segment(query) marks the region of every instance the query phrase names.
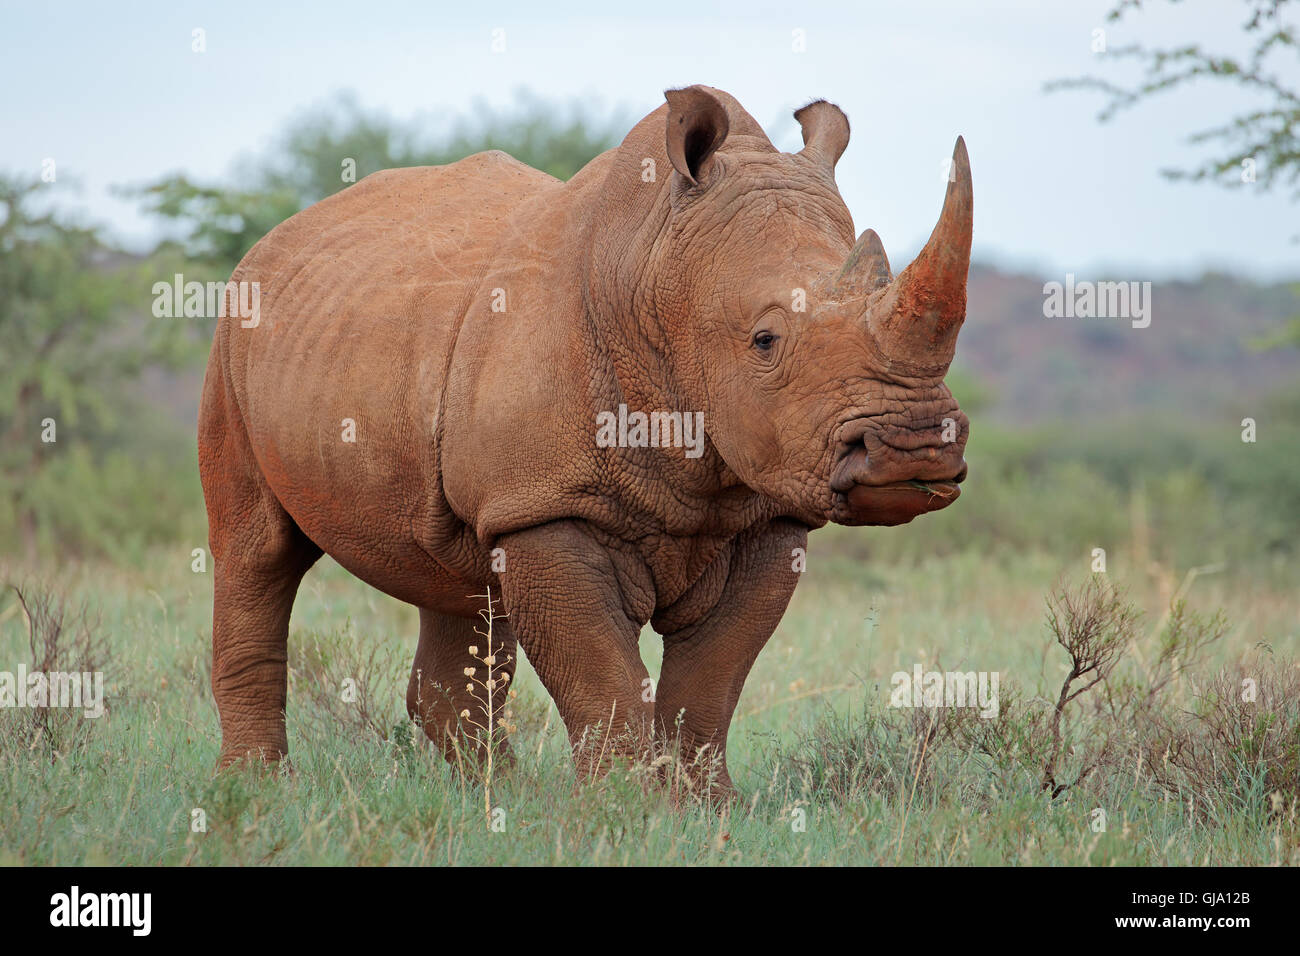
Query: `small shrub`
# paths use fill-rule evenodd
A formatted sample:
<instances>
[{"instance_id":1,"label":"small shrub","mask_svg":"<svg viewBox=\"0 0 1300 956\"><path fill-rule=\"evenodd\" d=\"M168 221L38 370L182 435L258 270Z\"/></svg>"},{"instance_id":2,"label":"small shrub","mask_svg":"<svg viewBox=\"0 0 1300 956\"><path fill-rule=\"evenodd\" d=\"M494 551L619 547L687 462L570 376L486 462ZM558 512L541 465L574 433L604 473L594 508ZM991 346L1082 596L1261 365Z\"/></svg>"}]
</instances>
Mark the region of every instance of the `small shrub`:
<instances>
[{"instance_id":1,"label":"small shrub","mask_svg":"<svg viewBox=\"0 0 1300 956\"><path fill-rule=\"evenodd\" d=\"M26 622L30 662L27 673L82 675L103 675L109 661L108 645L100 630L98 620L91 620L86 605L72 606L52 592L36 588L23 589L13 584L12 589ZM86 717L84 708L57 706L50 688L44 705L0 708L0 737L30 751L38 751L52 761L83 748L97 720ZM15 694L27 694L28 687L15 687Z\"/></svg>"},{"instance_id":2,"label":"small shrub","mask_svg":"<svg viewBox=\"0 0 1300 956\"><path fill-rule=\"evenodd\" d=\"M1300 668L1269 661L1250 667L1217 671L1194 696L1193 710L1158 720L1144 750L1154 777L1162 788L1208 813L1218 806L1243 804L1268 816L1300 801Z\"/></svg>"}]
</instances>

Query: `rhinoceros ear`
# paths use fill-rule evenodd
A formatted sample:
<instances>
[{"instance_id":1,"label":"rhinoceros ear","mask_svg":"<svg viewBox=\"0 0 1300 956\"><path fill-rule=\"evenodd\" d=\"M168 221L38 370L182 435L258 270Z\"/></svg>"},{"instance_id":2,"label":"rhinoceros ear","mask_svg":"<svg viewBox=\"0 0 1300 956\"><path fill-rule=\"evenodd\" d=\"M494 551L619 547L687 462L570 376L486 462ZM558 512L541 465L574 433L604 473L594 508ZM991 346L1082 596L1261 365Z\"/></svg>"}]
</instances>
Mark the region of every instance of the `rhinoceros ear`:
<instances>
[{"instance_id":1,"label":"rhinoceros ear","mask_svg":"<svg viewBox=\"0 0 1300 956\"><path fill-rule=\"evenodd\" d=\"M850 134L849 122L845 114L835 105L823 100L817 100L796 111L793 116L801 125L804 148L800 154L825 167L832 172L838 160L848 145Z\"/></svg>"},{"instance_id":2,"label":"rhinoceros ear","mask_svg":"<svg viewBox=\"0 0 1300 956\"><path fill-rule=\"evenodd\" d=\"M664 91L669 108L666 133L667 154L676 171L693 185L697 185L701 173L709 159L725 140L729 130L729 121L727 113L721 102L703 87L697 85L681 89Z\"/></svg>"}]
</instances>

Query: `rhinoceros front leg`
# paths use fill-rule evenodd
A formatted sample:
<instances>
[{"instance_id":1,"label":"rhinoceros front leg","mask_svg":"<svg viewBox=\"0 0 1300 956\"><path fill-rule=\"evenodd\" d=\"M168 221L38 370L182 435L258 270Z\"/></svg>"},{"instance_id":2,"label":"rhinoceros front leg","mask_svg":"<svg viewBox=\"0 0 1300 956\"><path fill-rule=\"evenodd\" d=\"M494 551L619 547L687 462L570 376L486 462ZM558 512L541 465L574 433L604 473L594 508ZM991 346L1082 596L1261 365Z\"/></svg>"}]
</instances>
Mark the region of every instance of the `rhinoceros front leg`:
<instances>
[{"instance_id":1,"label":"rhinoceros front leg","mask_svg":"<svg viewBox=\"0 0 1300 956\"><path fill-rule=\"evenodd\" d=\"M580 773L590 774L606 768L612 755L638 755L653 717L653 705L644 699L648 675L639 653L640 623L631 617L628 609L642 604L647 618L652 600L647 573L642 583L632 561L602 545L582 522L560 521L504 536L496 544L505 550L505 571L501 576L502 597L514 635L556 705L565 724Z\"/></svg>"},{"instance_id":2,"label":"rhinoceros front leg","mask_svg":"<svg viewBox=\"0 0 1300 956\"><path fill-rule=\"evenodd\" d=\"M800 575L794 570L795 550L806 547L807 527L787 520L778 520L738 537L730 553L728 575L720 597L700 618L681 624L672 612L654 622L664 639L664 659L655 702L656 731L670 740L680 739L681 755L687 772L715 797L727 798L735 792L726 767L726 743L728 731L745 680L755 659L780 622Z\"/></svg>"}]
</instances>

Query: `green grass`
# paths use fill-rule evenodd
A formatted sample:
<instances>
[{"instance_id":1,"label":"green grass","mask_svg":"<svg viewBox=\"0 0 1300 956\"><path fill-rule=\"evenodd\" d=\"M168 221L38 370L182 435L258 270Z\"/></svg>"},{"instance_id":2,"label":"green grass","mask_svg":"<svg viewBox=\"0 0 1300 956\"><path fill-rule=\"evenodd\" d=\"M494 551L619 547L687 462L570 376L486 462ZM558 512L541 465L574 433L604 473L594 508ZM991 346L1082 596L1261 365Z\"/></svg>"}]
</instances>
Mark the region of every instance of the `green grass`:
<instances>
[{"instance_id":1,"label":"green grass","mask_svg":"<svg viewBox=\"0 0 1300 956\"><path fill-rule=\"evenodd\" d=\"M405 719L404 688L418 628L416 612L369 589L327 561L310 573L300 593L291 628L288 719L294 774L286 779L246 772L214 776L220 728L208 685L211 579L190 571L188 547L154 554L138 569L89 564L48 572L5 568L4 578L88 603L94 633L106 641L107 716L66 721L55 752L42 740L24 747L13 730L23 711L0 714L0 864L1031 864L1076 865L1289 864L1300 862L1295 793L1272 797L1250 760L1204 790L1222 798L1191 808L1120 752L1083 783L1051 801L1040 789L1033 746L980 749L959 733L924 745L911 731L913 712L888 708L891 674L920 662L928 669L999 671L1007 698L1004 732L1020 735L1056 696L1068 661L1044 625L1044 599L1060 581L1087 577L1087 553L1067 562L1041 555L985 557L968 551L902 567L870 560L872 532L835 529L813 535L808 570L783 623L748 678L731 736L728 761L743 798L723 815L647 785L644 768L620 766L596 783L576 784L563 732L533 672L524 664L515 683L516 765L494 780L493 804L504 810L504 831L488 828L481 786L451 770ZM1203 666L1245 673L1264 658L1294 673L1300 649L1295 574L1274 567L1261 575L1234 569L1193 579L1186 594L1196 609L1225 609L1231 626ZM1110 573L1148 613L1141 641L1153 649L1155 619L1185 577L1173 571L1137 574L1112 555ZM32 664L23 615L11 590L0 599L0 671ZM1067 770L1097 743L1084 698L1067 716ZM365 690L366 712L338 700L338 681L351 675ZM647 629L641 646L652 675L659 669L659 642ZM1178 685L1171 709L1191 710L1196 682ZM206 814L207 832L190 831L195 809ZM1104 833L1089 827L1097 807L1108 816ZM1008 684L1021 689L1014 709Z\"/></svg>"}]
</instances>

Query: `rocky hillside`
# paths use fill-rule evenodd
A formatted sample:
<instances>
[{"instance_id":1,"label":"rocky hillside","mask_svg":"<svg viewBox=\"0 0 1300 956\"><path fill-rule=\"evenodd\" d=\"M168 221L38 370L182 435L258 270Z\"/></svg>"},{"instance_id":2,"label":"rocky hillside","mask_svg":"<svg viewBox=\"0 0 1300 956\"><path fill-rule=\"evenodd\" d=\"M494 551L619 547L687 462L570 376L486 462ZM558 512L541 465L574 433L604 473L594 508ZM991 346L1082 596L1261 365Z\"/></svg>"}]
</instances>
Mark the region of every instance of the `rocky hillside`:
<instances>
[{"instance_id":1,"label":"rocky hillside","mask_svg":"<svg viewBox=\"0 0 1300 956\"><path fill-rule=\"evenodd\" d=\"M1256 341L1277 332L1288 319L1300 313L1300 284L1261 285L1214 273L1193 282L1161 282L1151 285L1151 322L1147 328L1134 328L1128 318L1045 318L1044 278L1005 273L975 264L968 285L968 317L959 342L953 383L960 399L963 385L987 398L983 414L1008 424L1065 420L1108 419L1146 412L1200 415L1250 408L1252 403L1289 386L1300 385L1300 352L1292 348L1259 350ZM1078 277L1101 280L1122 277Z\"/></svg>"}]
</instances>

